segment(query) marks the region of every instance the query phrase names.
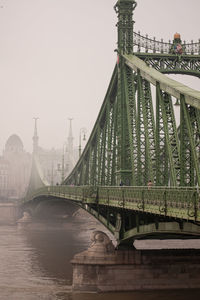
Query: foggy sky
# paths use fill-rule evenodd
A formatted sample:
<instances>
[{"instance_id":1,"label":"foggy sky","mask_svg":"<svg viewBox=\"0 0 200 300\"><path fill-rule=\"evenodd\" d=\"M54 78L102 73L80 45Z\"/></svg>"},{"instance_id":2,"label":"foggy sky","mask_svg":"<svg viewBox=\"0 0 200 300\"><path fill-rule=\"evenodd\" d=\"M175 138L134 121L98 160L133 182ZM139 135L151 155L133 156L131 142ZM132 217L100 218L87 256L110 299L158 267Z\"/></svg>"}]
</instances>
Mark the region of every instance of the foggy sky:
<instances>
[{"instance_id":1,"label":"foggy sky","mask_svg":"<svg viewBox=\"0 0 200 300\"><path fill-rule=\"evenodd\" d=\"M39 117L38 125L39 143L44 148L62 148L63 144L67 138L69 127L68 118L73 118L74 145L78 147L78 139L80 128L86 127L89 134L94 124L105 95L114 67L116 57L117 27L116 29L117 17L113 7L117 0L0 0L0 100L1 106L0 129L0 154L10 134L18 134L22 139L25 150L32 151L33 117ZM197 41L200 37L200 20L199 16L200 6L200 0L181 1L177 0L138 0L138 5L134 14L135 25L134 30L158 39L162 38L167 42L173 39L174 32L180 32L182 40L189 42L192 40ZM199 89L199 79L184 78L184 82L194 88ZM180 75L174 77L180 80Z\"/></svg>"}]
</instances>

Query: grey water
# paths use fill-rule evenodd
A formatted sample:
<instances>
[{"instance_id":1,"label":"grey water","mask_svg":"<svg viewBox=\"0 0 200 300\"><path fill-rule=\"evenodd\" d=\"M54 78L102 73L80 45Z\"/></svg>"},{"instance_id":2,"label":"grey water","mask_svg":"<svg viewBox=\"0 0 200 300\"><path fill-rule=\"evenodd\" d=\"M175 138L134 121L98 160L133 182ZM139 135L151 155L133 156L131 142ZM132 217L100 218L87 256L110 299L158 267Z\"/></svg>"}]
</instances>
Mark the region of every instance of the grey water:
<instances>
[{"instance_id":1,"label":"grey water","mask_svg":"<svg viewBox=\"0 0 200 300\"><path fill-rule=\"evenodd\" d=\"M70 289L72 281L72 267L70 261L75 254L87 249L90 243L90 235L98 226L96 222L91 220L83 220L79 222L69 221L52 223L48 222L44 223L36 223L28 228L21 229L16 226L0 226L0 300L36 300L40 299L51 300L108 300L112 299L119 300L178 300L199 299L200 295L200 290L152 291L131 292L123 293L102 293L98 294L94 293L72 293Z\"/></svg>"}]
</instances>

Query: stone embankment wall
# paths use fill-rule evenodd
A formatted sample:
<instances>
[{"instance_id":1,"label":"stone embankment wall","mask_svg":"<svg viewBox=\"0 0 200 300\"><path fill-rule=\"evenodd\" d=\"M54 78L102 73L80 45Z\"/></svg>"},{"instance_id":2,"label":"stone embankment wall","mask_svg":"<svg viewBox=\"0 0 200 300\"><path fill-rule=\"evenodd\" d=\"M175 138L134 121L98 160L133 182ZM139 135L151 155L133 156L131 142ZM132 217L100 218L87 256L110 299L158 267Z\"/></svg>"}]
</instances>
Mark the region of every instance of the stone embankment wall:
<instances>
[{"instance_id":1,"label":"stone embankment wall","mask_svg":"<svg viewBox=\"0 0 200 300\"><path fill-rule=\"evenodd\" d=\"M18 218L19 214L19 208L16 204L12 203L0 203L0 224L3 225L10 225L15 224Z\"/></svg>"}]
</instances>

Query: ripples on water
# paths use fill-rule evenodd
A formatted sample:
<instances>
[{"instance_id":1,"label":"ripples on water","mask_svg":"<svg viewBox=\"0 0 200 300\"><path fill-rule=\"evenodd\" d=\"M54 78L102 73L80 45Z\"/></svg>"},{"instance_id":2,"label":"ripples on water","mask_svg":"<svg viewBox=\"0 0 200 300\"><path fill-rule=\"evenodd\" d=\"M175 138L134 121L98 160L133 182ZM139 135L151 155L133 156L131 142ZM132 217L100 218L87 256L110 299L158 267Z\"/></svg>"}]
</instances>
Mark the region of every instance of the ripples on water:
<instances>
[{"instance_id":1,"label":"ripples on water","mask_svg":"<svg viewBox=\"0 0 200 300\"><path fill-rule=\"evenodd\" d=\"M43 224L33 224L31 228L23 230L13 226L0 226L0 300L36 300L40 299L51 300L109 300L113 298L116 300L185 300L191 299L196 299L200 297L200 291L167 291L119 293L96 294L94 293L87 294L71 293L70 288L72 277L72 268L70 262L74 254L82 251L88 248L90 241L91 232L96 228L97 224L94 220L86 223L75 223L71 222L67 223Z\"/></svg>"}]
</instances>

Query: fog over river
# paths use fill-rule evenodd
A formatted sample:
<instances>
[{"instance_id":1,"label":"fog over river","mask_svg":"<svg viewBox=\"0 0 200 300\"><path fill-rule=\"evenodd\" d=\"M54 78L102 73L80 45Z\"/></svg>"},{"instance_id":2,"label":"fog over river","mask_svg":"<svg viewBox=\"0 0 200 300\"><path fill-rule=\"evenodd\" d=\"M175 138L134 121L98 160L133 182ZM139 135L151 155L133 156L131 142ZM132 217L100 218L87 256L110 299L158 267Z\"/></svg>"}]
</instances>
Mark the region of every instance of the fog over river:
<instances>
[{"instance_id":1,"label":"fog over river","mask_svg":"<svg viewBox=\"0 0 200 300\"><path fill-rule=\"evenodd\" d=\"M91 233L95 230L106 230L97 221L81 213L74 219L52 223L47 221L44 223L33 223L30 228L21 229L16 226L0 226L0 300L35 300L39 299L54 300L108 300L112 299L119 300L167 300L171 299L178 300L186 300L191 299L197 299L200 295L200 291L167 291L152 291L120 293L107 293L103 294L89 293L71 293L72 273L72 268L70 261L75 254L87 249L90 244L90 239Z\"/></svg>"}]
</instances>

